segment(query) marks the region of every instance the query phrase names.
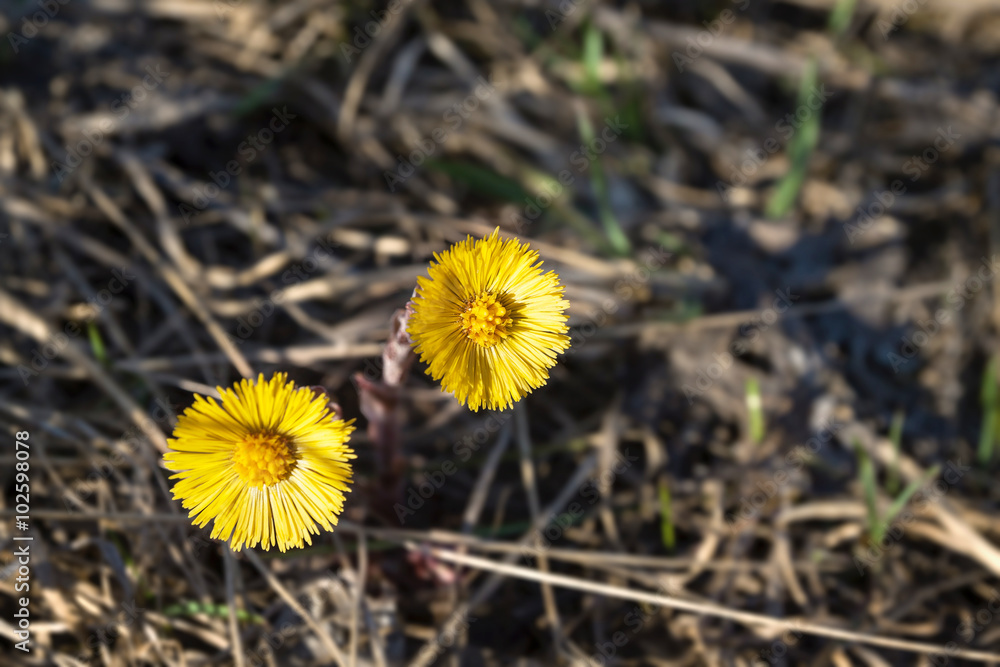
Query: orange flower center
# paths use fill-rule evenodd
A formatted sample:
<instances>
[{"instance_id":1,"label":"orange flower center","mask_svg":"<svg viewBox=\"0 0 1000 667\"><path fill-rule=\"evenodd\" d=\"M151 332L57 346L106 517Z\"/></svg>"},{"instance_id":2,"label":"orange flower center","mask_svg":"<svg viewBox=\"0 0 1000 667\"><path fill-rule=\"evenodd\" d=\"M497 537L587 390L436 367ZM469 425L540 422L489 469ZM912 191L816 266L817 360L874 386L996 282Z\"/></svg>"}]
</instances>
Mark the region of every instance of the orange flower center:
<instances>
[{"instance_id":1,"label":"orange flower center","mask_svg":"<svg viewBox=\"0 0 1000 667\"><path fill-rule=\"evenodd\" d=\"M286 479L292 474L297 460L289 438L285 435L264 433L265 434L250 434L238 443L232 457L232 463L241 480L248 485L256 487L271 486Z\"/></svg>"},{"instance_id":2,"label":"orange flower center","mask_svg":"<svg viewBox=\"0 0 1000 667\"><path fill-rule=\"evenodd\" d=\"M512 318L508 315L508 311L498 300L496 296L490 293L483 293L478 297L467 302L461 317L463 331L469 339L478 345L486 348L494 346L509 335Z\"/></svg>"}]
</instances>

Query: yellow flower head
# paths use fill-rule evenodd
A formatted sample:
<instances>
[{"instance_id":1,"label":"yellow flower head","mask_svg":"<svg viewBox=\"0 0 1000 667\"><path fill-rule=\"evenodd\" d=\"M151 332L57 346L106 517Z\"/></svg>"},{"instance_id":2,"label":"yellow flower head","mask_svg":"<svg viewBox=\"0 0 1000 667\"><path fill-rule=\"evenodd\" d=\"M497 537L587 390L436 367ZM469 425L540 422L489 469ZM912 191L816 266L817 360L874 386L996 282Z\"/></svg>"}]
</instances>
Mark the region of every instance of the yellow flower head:
<instances>
[{"instance_id":1,"label":"yellow flower head","mask_svg":"<svg viewBox=\"0 0 1000 667\"><path fill-rule=\"evenodd\" d=\"M172 492L199 527L215 519L211 537L229 541L235 551L261 544L265 550L276 544L281 551L312 543L310 533L320 534L317 525L331 531L341 510L352 479L350 460L356 457L346 443L353 428L352 421L339 420L329 411L327 399L306 388L296 388L285 373L277 373L267 382L262 373L255 384L245 379L229 390L219 387L222 403L195 394L195 403L180 416L164 458L167 469L179 471L170 478L179 478Z\"/></svg>"},{"instance_id":2,"label":"yellow flower head","mask_svg":"<svg viewBox=\"0 0 1000 667\"><path fill-rule=\"evenodd\" d=\"M563 289L555 272L542 273L538 252L514 239L500 239L497 230L488 238L475 241L470 237L437 255L428 270L429 277L419 277L407 330L422 361L428 364L427 372L462 403L477 411L484 406L494 409L505 409L547 381L549 368L555 365L557 354L569 347L565 310L570 303L562 298Z\"/></svg>"}]
</instances>

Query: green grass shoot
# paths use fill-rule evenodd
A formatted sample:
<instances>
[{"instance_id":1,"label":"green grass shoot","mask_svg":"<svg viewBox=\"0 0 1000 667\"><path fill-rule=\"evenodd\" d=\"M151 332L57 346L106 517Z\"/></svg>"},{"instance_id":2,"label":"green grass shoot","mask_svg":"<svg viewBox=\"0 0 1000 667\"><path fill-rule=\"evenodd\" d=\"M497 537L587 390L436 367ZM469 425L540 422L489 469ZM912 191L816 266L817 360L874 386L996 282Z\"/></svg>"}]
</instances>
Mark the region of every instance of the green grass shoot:
<instances>
[{"instance_id":1,"label":"green grass shoot","mask_svg":"<svg viewBox=\"0 0 1000 667\"><path fill-rule=\"evenodd\" d=\"M870 542L877 545L886 527L881 523L877 499L877 484L874 466L870 458L859 442L855 441L854 445L858 459L859 479L863 492L866 505Z\"/></svg>"},{"instance_id":2,"label":"green grass shoot","mask_svg":"<svg viewBox=\"0 0 1000 667\"><path fill-rule=\"evenodd\" d=\"M668 551L673 551L676 543L674 525L673 521L671 496L668 485L665 480L661 478L658 486L661 520L661 539L664 546Z\"/></svg>"},{"instance_id":3,"label":"green grass shoot","mask_svg":"<svg viewBox=\"0 0 1000 667\"><path fill-rule=\"evenodd\" d=\"M841 36L849 28L852 21L856 5L856 0L838 0L835 5L829 16L828 25L829 32L835 37Z\"/></svg>"},{"instance_id":4,"label":"green grass shoot","mask_svg":"<svg viewBox=\"0 0 1000 667\"><path fill-rule=\"evenodd\" d=\"M284 84L284 74L283 76L266 80L260 83L249 90L247 94L240 99L233 111L237 117L243 117L252 113L267 104L269 100L274 99Z\"/></svg>"},{"instance_id":5,"label":"green grass shoot","mask_svg":"<svg viewBox=\"0 0 1000 667\"><path fill-rule=\"evenodd\" d=\"M859 467L859 480L864 494L868 520L868 531L869 543L873 545L879 545L891 523L903 509L917 491L940 473L940 466L936 465L925 473L923 477L910 483L893 501L887 509L884 515L879 511L878 502L878 488L874 464L868 454L856 440L854 445L858 459Z\"/></svg>"},{"instance_id":6,"label":"green grass shoot","mask_svg":"<svg viewBox=\"0 0 1000 667\"><path fill-rule=\"evenodd\" d=\"M790 168L777 185L766 205L765 214L771 219L784 217L793 207L806 178L808 163L814 149L819 140L821 110L810 110L811 112L792 137L788 152ZM817 84L818 76L818 67L815 59L811 59L804 69L798 93L797 109L806 104Z\"/></svg>"},{"instance_id":7,"label":"green grass shoot","mask_svg":"<svg viewBox=\"0 0 1000 667\"><path fill-rule=\"evenodd\" d=\"M598 204L599 216L612 250L621 255L628 255L631 251L631 245L613 212L611 207L609 190L599 155L594 155L588 152L588 156L592 157L590 164L590 174L591 182ZM593 126L585 113L579 111L577 115L579 135L582 141L586 146L591 146L596 136Z\"/></svg>"},{"instance_id":8,"label":"green grass shoot","mask_svg":"<svg viewBox=\"0 0 1000 667\"><path fill-rule=\"evenodd\" d=\"M938 476L940 472L940 466L936 465L925 473L923 477L910 483L892 503L887 510L882 521L883 529L891 523L906 505L915 493L932 479Z\"/></svg>"},{"instance_id":9,"label":"green grass shoot","mask_svg":"<svg viewBox=\"0 0 1000 667\"><path fill-rule=\"evenodd\" d=\"M997 437L998 419L998 407L997 372L997 357L993 356L986 367L982 382L980 396L983 414L978 450L978 460L981 465L986 466L991 462Z\"/></svg>"},{"instance_id":10,"label":"green grass shoot","mask_svg":"<svg viewBox=\"0 0 1000 667\"><path fill-rule=\"evenodd\" d=\"M198 614L203 614L218 618L228 618L229 612L229 605L219 604L205 604L195 601L166 606L163 610L163 615L176 617L191 616ZM266 621L262 616L242 610L237 610L236 615L238 621L258 624L262 624Z\"/></svg>"},{"instance_id":11,"label":"green grass shoot","mask_svg":"<svg viewBox=\"0 0 1000 667\"><path fill-rule=\"evenodd\" d=\"M602 96L606 93L600 79L600 67L604 57L603 37L600 30L590 21L584 30L583 39L583 47L581 56L584 74L584 82L583 89L587 94L595 96Z\"/></svg>"},{"instance_id":12,"label":"green grass shoot","mask_svg":"<svg viewBox=\"0 0 1000 667\"><path fill-rule=\"evenodd\" d=\"M886 488L890 495L895 495L899 489L899 467L901 448L902 431L905 419L905 413L901 410L897 410L894 414L893 419L890 425L889 435L889 439L893 446L894 454L894 458L893 463L888 472Z\"/></svg>"},{"instance_id":13,"label":"green grass shoot","mask_svg":"<svg viewBox=\"0 0 1000 667\"><path fill-rule=\"evenodd\" d=\"M455 181L463 184L475 193L496 199L513 202L523 206L525 201L532 196L517 180L501 175L490 169L471 162L452 160L427 159L426 164L429 169L444 173Z\"/></svg>"},{"instance_id":14,"label":"green grass shoot","mask_svg":"<svg viewBox=\"0 0 1000 667\"><path fill-rule=\"evenodd\" d=\"M88 338L94 357L102 366L108 365L108 358L106 348L98 328L92 320L87 323Z\"/></svg>"}]
</instances>

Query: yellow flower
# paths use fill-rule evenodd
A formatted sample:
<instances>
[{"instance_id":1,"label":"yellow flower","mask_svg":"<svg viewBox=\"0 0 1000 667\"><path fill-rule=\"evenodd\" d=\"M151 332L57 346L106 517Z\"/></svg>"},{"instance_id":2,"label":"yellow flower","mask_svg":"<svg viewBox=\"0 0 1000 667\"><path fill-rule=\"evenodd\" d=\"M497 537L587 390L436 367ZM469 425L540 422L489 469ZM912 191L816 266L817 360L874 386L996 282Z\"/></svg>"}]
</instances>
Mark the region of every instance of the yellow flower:
<instances>
[{"instance_id":1,"label":"yellow flower","mask_svg":"<svg viewBox=\"0 0 1000 667\"><path fill-rule=\"evenodd\" d=\"M265 550L276 544L281 551L313 543L310 534L334 528L353 477L349 460L356 457L346 443L353 428L352 421L339 420L329 411L327 399L306 388L296 388L285 373L277 373L267 382L262 373L255 384L245 379L229 390L219 387L222 403L195 394L195 403L180 416L164 458L167 469L178 471L171 479L180 478L173 488L174 498L180 499L196 525L202 526L215 519L211 537L230 541L235 551L261 544Z\"/></svg>"},{"instance_id":2,"label":"yellow flower","mask_svg":"<svg viewBox=\"0 0 1000 667\"><path fill-rule=\"evenodd\" d=\"M549 368L555 365L557 354L569 347L565 310L570 303L562 298L563 289L555 272L542 273L538 252L514 239L500 239L497 230L488 238L476 241L470 237L436 256L428 271L429 277L419 277L407 330L422 361L428 364L427 372L462 403L477 411L484 406L494 409L505 409L547 381Z\"/></svg>"}]
</instances>

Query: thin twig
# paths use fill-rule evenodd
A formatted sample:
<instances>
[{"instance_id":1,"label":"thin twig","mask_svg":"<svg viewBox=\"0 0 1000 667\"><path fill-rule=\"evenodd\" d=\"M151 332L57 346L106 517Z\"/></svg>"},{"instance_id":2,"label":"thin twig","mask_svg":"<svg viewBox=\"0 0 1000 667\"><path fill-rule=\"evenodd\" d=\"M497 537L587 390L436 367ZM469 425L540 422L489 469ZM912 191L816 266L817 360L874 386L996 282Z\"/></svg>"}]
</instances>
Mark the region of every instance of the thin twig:
<instances>
[{"instance_id":1,"label":"thin twig","mask_svg":"<svg viewBox=\"0 0 1000 667\"><path fill-rule=\"evenodd\" d=\"M527 568L478 557L458 554L452 551L430 548L430 554L443 560L500 574L590 593L635 602L641 602L688 612L732 620L748 625L763 625L772 628L917 653L948 655L952 657L988 662L1000 660L1000 654L956 648L948 649L942 646L850 631L806 621L775 618L754 613L735 610L708 603L701 603L579 579L559 574L545 573Z\"/></svg>"},{"instance_id":2,"label":"thin twig","mask_svg":"<svg viewBox=\"0 0 1000 667\"><path fill-rule=\"evenodd\" d=\"M441 645L446 636L454 637L456 633L469 617L471 610L489 599L502 583L504 578L498 574L493 574L483 583L477 591L450 616L433 640L425 644L421 649L412 663L410 667L428 667L437 656L431 644ZM596 466L596 455L592 454L579 465L576 471L553 502L545 508L538 520L533 522L531 527L517 543L523 550L536 542L538 532L544 529L549 517L561 510L592 474ZM519 554L508 555L505 560L512 562L518 558Z\"/></svg>"},{"instance_id":3,"label":"thin twig","mask_svg":"<svg viewBox=\"0 0 1000 667\"><path fill-rule=\"evenodd\" d=\"M535 469L531 453L531 445L526 413L523 402L515 407L515 426L517 430L517 439L519 448L522 480L527 494L530 514L533 523L538 523L540 514L540 505L536 481ZM559 653L563 653L561 623L554 595L551 587L543 583L541 587L546 616L552 636L554 649ZM537 557L539 569L544 572L550 571L547 557L540 551Z\"/></svg>"},{"instance_id":4,"label":"thin twig","mask_svg":"<svg viewBox=\"0 0 1000 667\"><path fill-rule=\"evenodd\" d=\"M231 550L226 546L223 550L225 577L225 585L228 609L228 623L231 640L231 651L236 667L244 667L245 662L243 653L242 642L239 629L235 596L235 580L237 564Z\"/></svg>"},{"instance_id":5,"label":"thin twig","mask_svg":"<svg viewBox=\"0 0 1000 667\"><path fill-rule=\"evenodd\" d=\"M340 649L334 641L312 616L292 595L263 562L258 555L251 550L242 552L253 566L258 570L271 587L294 612L302 618L317 637L330 656L338 665L345 666L348 662Z\"/></svg>"}]
</instances>

